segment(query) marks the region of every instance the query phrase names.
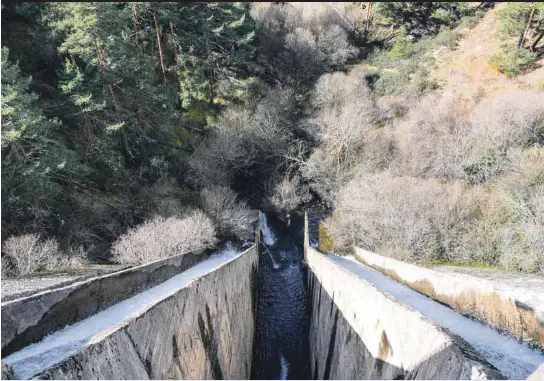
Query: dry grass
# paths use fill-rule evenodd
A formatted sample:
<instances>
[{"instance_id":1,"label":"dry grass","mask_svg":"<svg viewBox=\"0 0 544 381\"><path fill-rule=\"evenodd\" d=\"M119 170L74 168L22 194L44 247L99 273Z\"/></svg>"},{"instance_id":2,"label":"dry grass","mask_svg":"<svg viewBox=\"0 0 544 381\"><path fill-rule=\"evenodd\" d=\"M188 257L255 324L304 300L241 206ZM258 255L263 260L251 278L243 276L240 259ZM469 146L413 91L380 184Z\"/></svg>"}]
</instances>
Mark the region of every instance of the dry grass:
<instances>
[{"instance_id":1,"label":"dry grass","mask_svg":"<svg viewBox=\"0 0 544 381\"><path fill-rule=\"evenodd\" d=\"M113 259L119 263L136 265L184 253L193 250L214 245L216 241L215 229L211 220L201 210L195 210L183 218L169 217L156 217L130 230L119 238L114 244L112 248Z\"/></svg>"}]
</instances>

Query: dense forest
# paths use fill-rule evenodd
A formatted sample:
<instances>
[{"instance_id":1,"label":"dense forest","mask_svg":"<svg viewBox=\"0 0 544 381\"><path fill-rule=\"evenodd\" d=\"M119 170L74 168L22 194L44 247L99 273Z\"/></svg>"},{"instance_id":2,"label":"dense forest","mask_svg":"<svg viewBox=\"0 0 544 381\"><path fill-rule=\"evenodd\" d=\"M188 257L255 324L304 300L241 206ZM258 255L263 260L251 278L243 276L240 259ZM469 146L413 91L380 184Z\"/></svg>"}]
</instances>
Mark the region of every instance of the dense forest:
<instances>
[{"instance_id":1,"label":"dense forest","mask_svg":"<svg viewBox=\"0 0 544 381\"><path fill-rule=\"evenodd\" d=\"M79 264L85 261L135 263L233 239L244 241L252 236L250 208L289 212L311 208L331 211L321 230L329 250L343 251L353 244L402 259L480 264L530 272L544 272L544 84L520 88L513 86L496 98L476 89L469 104L449 95L432 74L439 54L456 49L461 38L492 10L499 14L501 50L489 57L489 65L506 78L514 78L540 67L544 43L544 6L540 3L486 3L414 2L391 3L20 3L2 2L2 275L17 276Z\"/></svg>"}]
</instances>

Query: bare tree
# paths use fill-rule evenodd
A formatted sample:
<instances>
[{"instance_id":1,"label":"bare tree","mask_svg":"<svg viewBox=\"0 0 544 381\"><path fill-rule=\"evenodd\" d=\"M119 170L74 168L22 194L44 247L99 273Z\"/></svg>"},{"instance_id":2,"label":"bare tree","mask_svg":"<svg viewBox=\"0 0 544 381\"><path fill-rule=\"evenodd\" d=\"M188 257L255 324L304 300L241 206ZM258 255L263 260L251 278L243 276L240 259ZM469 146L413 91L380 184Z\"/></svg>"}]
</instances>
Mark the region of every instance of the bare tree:
<instances>
[{"instance_id":1,"label":"bare tree","mask_svg":"<svg viewBox=\"0 0 544 381\"><path fill-rule=\"evenodd\" d=\"M238 200L236 193L226 186L208 186L201 191L203 209L213 218L220 231L224 234L230 234L236 236L241 239L250 239L253 234L252 222L253 222L251 211L245 202Z\"/></svg>"}]
</instances>

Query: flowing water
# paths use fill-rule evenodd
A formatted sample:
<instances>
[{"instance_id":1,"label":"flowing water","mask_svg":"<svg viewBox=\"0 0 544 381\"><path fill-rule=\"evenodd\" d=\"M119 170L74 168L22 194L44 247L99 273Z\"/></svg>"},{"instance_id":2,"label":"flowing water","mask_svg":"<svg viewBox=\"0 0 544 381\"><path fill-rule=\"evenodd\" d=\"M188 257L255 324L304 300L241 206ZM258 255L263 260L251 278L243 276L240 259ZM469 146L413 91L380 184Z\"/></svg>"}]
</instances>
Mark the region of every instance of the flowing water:
<instances>
[{"instance_id":1,"label":"flowing water","mask_svg":"<svg viewBox=\"0 0 544 381\"><path fill-rule=\"evenodd\" d=\"M306 271L302 263L303 253L304 217L300 215L292 214L281 219L276 214L268 213L261 220L261 255L259 263L259 276L256 333L251 379L310 379L308 329L309 331L309 314L306 287Z\"/></svg>"}]
</instances>

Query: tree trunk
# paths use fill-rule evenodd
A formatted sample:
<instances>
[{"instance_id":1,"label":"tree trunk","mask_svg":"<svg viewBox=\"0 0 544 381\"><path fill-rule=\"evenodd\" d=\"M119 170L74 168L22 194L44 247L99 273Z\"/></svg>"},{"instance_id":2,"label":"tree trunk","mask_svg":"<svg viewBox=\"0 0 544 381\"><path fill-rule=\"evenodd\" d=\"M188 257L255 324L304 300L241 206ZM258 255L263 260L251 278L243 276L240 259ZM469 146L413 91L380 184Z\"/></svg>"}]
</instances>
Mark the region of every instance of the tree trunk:
<instances>
[{"instance_id":1,"label":"tree trunk","mask_svg":"<svg viewBox=\"0 0 544 381\"><path fill-rule=\"evenodd\" d=\"M137 28L138 20L138 14L136 6L136 4L132 4L132 9L131 7L132 13L132 17L134 32L136 45L138 45L138 40L137 36L138 26Z\"/></svg>"},{"instance_id":2,"label":"tree trunk","mask_svg":"<svg viewBox=\"0 0 544 381\"><path fill-rule=\"evenodd\" d=\"M531 51L534 51L536 48L541 39L544 37L544 31L542 31L535 41L532 43L531 47Z\"/></svg>"},{"instance_id":3,"label":"tree trunk","mask_svg":"<svg viewBox=\"0 0 544 381\"><path fill-rule=\"evenodd\" d=\"M536 7L533 7L530 14L525 28L524 29L519 41L518 45L518 49L522 49L527 35L530 29L530 25L531 25L534 14L536 10Z\"/></svg>"},{"instance_id":4,"label":"tree trunk","mask_svg":"<svg viewBox=\"0 0 544 381\"><path fill-rule=\"evenodd\" d=\"M161 67L163 75L164 82L166 82L165 67L164 62L162 45L160 35L158 20L158 17L156 11L154 13L154 18L158 47L160 62Z\"/></svg>"},{"instance_id":5,"label":"tree trunk","mask_svg":"<svg viewBox=\"0 0 544 381\"><path fill-rule=\"evenodd\" d=\"M105 72L106 69L105 60L103 56L103 53L101 45L99 43L97 38L93 38L94 40L96 50L98 59L99 67L99 71L101 72Z\"/></svg>"},{"instance_id":6,"label":"tree trunk","mask_svg":"<svg viewBox=\"0 0 544 381\"><path fill-rule=\"evenodd\" d=\"M124 155L132 161L134 157L130 151L128 146L128 142L126 134L126 131L123 127L121 130L121 139ZM120 112L120 107L117 101L113 88L112 84L108 85L108 86L112 99L113 104L116 111L118 115Z\"/></svg>"},{"instance_id":7,"label":"tree trunk","mask_svg":"<svg viewBox=\"0 0 544 381\"><path fill-rule=\"evenodd\" d=\"M170 29L172 41L174 57L174 60L177 65L178 62L178 47L175 39L176 35L175 36L173 24L170 20Z\"/></svg>"},{"instance_id":8,"label":"tree trunk","mask_svg":"<svg viewBox=\"0 0 544 381\"><path fill-rule=\"evenodd\" d=\"M211 70L210 69L209 88L209 104L212 105L214 104L214 84L215 86L214 79L214 71L213 66Z\"/></svg>"},{"instance_id":9,"label":"tree trunk","mask_svg":"<svg viewBox=\"0 0 544 381\"><path fill-rule=\"evenodd\" d=\"M366 17L365 34L367 34L370 29L372 18L372 12L373 2L370 2L370 0L367 4L367 13Z\"/></svg>"}]
</instances>

